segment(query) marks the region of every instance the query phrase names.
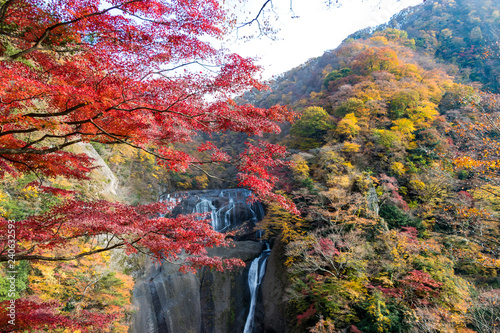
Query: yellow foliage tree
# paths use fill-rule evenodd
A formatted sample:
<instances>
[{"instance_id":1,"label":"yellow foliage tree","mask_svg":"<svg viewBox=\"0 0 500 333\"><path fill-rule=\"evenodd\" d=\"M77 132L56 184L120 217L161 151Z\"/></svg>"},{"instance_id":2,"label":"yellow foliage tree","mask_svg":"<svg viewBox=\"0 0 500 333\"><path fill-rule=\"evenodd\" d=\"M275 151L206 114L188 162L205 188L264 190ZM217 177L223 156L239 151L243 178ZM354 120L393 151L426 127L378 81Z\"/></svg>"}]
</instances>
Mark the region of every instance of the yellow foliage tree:
<instances>
[{"instance_id":1,"label":"yellow foliage tree","mask_svg":"<svg viewBox=\"0 0 500 333\"><path fill-rule=\"evenodd\" d=\"M405 173L406 171L404 164L400 162L395 162L391 164L391 170L398 175L401 175Z\"/></svg>"},{"instance_id":2,"label":"yellow foliage tree","mask_svg":"<svg viewBox=\"0 0 500 333\"><path fill-rule=\"evenodd\" d=\"M65 262L38 262L32 263L32 269L28 278L31 291L41 299L45 301L56 300L65 305L64 309L69 312L77 312L81 310L97 311L101 313L112 314L117 316L113 324L112 332L128 332L127 313L131 312L130 292L134 284L132 277L115 270L110 263L114 262L117 258L111 258L110 252L103 252L89 257L83 257L77 260ZM89 248L88 244L74 244L73 247L85 250ZM59 250L60 254L72 253L70 248Z\"/></svg>"},{"instance_id":3,"label":"yellow foliage tree","mask_svg":"<svg viewBox=\"0 0 500 333\"><path fill-rule=\"evenodd\" d=\"M431 102L427 101L422 101L410 114L410 119L414 122L416 127L422 128L426 128L430 126L432 120L434 120L439 114L437 110L437 105Z\"/></svg>"},{"instance_id":4,"label":"yellow foliage tree","mask_svg":"<svg viewBox=\"0 0 500 333\"><path fill-rule=\"evenodd\" d=\"M292 158L293 164L291 168L294 175L296 179L300 181L305 179L309 177L309 168L306 161L301 155L296 154L292 156Z\"/></svg>"},{"instance_id":5,"label":"yellow foliage tree","mask_svg":"<svg viewBox=\"0 0 500 333\"><path fill-rule=\"evenodd\" d=\"M360 126L357 125L358 121L358 120L354 113L348 113L350 114L346 114L344 118L339 122L336 129L336 133L340 135L340 136L344 136L350 139L351 139L358 134L360 130Z\"/></svg>"},{"instance_id":6,"label":"yellow foliage tree","mask_svg":"<svg viewBox=\"0 0 500 333\"><path fill-rule=\"evenodd\" d=\"M359 152L361 145L352 142L348 142L346 141L343 146L342 148L342 152L347 153L355 153Z\"/></svg>"},{"instance_id":7,"label":"yellow foliage tree","mask_svg":"<svg viewBox=\"0 0 500 333\"><path fill-rule=\"evenodd\" d=\"M400 133L409 141L413 140L414 138L413 132L416 130L414 125L412 121L409 119L405 118L401 118L393 121L394 126L390 128L392 129L390 130L396 131Z\"/></svg>"},{"instance_id":8,"label":"yellow foliage tree","mask_svg":"<svg viewBox=\"0 0 500 333\"><path fill-rule=\"evenodd\" d=\"M276 204L271 204L268 209L265 218L258 224L257 229L264 232L264 238L269 239L275 237L281 237L281 241L286 244L292 241L295 241L302 238L306 234L305 230L308 226L307 222L299 216L291 214Z\"/></svg>"}]
</instances>

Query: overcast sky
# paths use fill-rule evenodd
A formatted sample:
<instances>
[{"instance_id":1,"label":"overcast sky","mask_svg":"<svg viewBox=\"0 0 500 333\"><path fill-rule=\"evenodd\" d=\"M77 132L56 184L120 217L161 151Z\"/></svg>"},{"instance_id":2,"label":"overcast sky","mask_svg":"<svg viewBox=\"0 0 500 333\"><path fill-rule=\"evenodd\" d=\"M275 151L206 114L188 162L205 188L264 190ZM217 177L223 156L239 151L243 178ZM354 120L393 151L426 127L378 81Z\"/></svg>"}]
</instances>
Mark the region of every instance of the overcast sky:
<instances>
[{"instance_id":1,"label":"overcast sky","mask_svg":"<svg viewBox=\"0 0 500 333\"><path fill-rule=\"evenodd\" d=\"M341 0L340 7L327 8L323 0L293 0L292 5L293 12L290 8L290 0L273 0L274 11L278 16L277 21L272 21L273 26L280 29L275 36L278 40L274 41L267 37L255 38L247 42L234 38L227 45L231 50L243 56L260 58L257 63L264 67L263 78L267 79L291 69L307 61L308 59L322 55L326 51L336 48L348 35L363 28L376 26L386 22L395 14L405 8L417 5L423 2L422 0ZM265 1L261 0L248 0L245 7L251 15L256 12ZM248 29L239 33L249 33ZM251 9L252 4L257 7Z\"/></svg>"}]
</instances>

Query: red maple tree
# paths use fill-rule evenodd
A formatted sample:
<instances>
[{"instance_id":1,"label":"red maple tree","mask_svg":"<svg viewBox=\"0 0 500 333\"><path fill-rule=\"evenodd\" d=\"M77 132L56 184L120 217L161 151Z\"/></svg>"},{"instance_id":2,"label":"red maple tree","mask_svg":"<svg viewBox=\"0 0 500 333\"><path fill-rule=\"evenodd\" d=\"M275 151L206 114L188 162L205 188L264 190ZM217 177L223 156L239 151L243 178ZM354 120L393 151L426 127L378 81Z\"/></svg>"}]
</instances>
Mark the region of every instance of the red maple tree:
<instances>
[{"instance_id":1,"label":"red maple tree","mask_svg":"<svg viewBox=\"0 0 500 333\"><path fill-rule=\"evenodd\" d=\"M271 193L275 178L268 172L270 168L285 164L280 158L286 154L282 147L263 142L256 146L250 144L241 156L229 157L210 143L203 143L198 150L213 150L212 160L202 161L174 148L173 144L191 141L194 135L201 132L208 134L230 130L254 134L280 131L276 122L292 120L293 116L285 107L277 106L267 109L237 104L230 98L235 94L253 88L265 88L255 77L260 69L248 59L214 48L207 40L223 36L225 29L225 13L215 0L173 1L42 1L8 0L0 8L0 176L10 173L15 176L26 173L37 173L41 178L59 176L84 180L93 166L91 158L85 154L72 153L64 148L83 142L130 145L155 155L161 164L173 170L184 170L190 166L216 162L235 163L240 169L240 185L253 189L261 200L277 200L290 209L294 209L291 203ZM50 227L36 228L49 217L38 217L24 221L23 229L37 228L49 238L74 237L60 232L50 236ZM48 215L62 216L64 207L88 207L87 203L72 202L70 206L59 207ZM99 211L109 211L109 204L101 202L92 217L99 221ZM103 221L92 223L93 228L113 229ZM179 71L189 65L199 65L202 71ZM67 228L72 233L94 232L89 228L75 232L81 225ZM18 258L30 259L21 251ZM44 239L43 244L53 242Z\"/></svg>"},{"instance_id":2,"label":"red maple tree","mask_svg":"<svg viewBox=\"0 0 500 333\"><path fill-rule=\"evenodd\" d=\"M68 148L74 145L91 142L128 145L153 154L162 165L174 170L181 170L206 163L234 163L239 169L240 185L254 190L260 200L273 200L292 211L297 211L291 202L271 192L276 179L268 170L286 164L282 159L286 153L283 147L263 142L256 146L250 144L241 156L229 156L208 142L200 146L199 151L213 150L212 159L203 161L176 149L173 144L188 142L198 133L212 134L227 131L243 132L252 135L280 131L277 122L294 120L287 107L277 106L268 109L236 104L231 97L252 88L261 89L266 88L256 79L259 69L252 61L213 46L211 42L224 35L228 24L227 15L216 0L48 0L7 0L0 2L0 177L33 173L38 175L40 189L58 191L43 183L44 177L62 176L74 179L86 179L94 164L89 155L71 152ZM7 233L0 235L0 261L16 260L68 260L119 247L146 251L158 258L167 257L174 259L183 250L192 255L188 267L209 265L219 269L241 263L236 260L223 261L206 256L206 247L228 244L224 236L213 231L207 222L188 216L173 218L158 217L157 212L170 209L159 203L136 207L102 201L86 202L72 199L46 213L16 222L17 241L14 255L10 254ZM52 252L77 238L99 238L99 245L92 250L68 256L57 256ZM0 217L0 229L7 230L8 221Z\"/></svg>"},{"instance_id":3,"label":"red maple tree","mask_svg":"<svg viewBox=\"0 0 500 333\"><path fill-rule=\"evenodd\" d=\"M81 311L80 313L67 316L59 314L56 309L62 305L54 301L42 302L29 299L16 300L15 311L15 319L14 321L5 313L0 312L0 332L27 332L37 330L55 330L64 327L73 331L88 332L95 332L107 326L115 317L109 315L86 311ZM9 323L9 321L15 322L15 325ZM2 304L7 307L11 304Z\"/></svg>"}]
</instances>

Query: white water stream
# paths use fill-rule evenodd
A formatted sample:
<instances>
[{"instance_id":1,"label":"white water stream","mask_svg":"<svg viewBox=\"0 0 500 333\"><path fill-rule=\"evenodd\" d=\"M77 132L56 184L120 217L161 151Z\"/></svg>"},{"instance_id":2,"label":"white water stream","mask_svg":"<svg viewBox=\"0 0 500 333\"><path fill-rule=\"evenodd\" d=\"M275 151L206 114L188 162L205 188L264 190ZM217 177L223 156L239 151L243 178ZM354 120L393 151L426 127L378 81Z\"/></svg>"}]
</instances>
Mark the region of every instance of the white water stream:
<instances>
[{"instance_id":1,"label":"white water stream","mask_svg":"<svg viewBox=\"0 0 500 333\"><path fill-rule=\"evenodd\" d=\"M262 252L260 256L253 260L250 267L248 275L248 283L250 291L251 297L251 301L248 315L246 321L244 331L243 333L253 333L255 310L259 288L263 279L265 272L266 263L271 251L268 244L266 243L267 248Z\"/></svg>"}]
</instances>

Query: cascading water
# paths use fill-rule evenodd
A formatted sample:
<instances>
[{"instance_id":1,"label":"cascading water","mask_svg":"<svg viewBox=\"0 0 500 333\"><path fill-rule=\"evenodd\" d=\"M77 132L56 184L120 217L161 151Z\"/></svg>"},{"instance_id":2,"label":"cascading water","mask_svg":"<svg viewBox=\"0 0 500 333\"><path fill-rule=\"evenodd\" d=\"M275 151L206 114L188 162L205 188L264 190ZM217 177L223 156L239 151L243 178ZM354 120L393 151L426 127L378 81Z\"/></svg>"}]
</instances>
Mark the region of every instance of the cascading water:
<instances>
[{"instance_id":1,"label":"cascading water","mask_svg":"<svg viewBox=\"0 0 500 333\"><path fill-rule=\"evenodd\" d=\"M144 276L137 281L134 291L134 304L139 310L134 314L132 333L197 332L223 333L228 332L251 332L256 330L263 324L260 317L258 292L264 276L266 262L270 252L269 248L263 252L264 244L256 241L253 226L264 217L264 208L260 202L247 200L253 195L251 191L244 189L230 189L228 190L212 190L177 192L161 196L159 201L168 203L175 207L164 215L168 217L174 217L180 214L206 214L203 218L210 219L214 230L221 232L238 229L238 235L235 240L234 247L209 249L209 255L225 258L239 258L247 263L247 267L225 272L215 272L209 269L202 269L195 275L179 273L177 264L163 263L160 267L150 266Z\"/></svg>"},{"instance_id":2,"label":"cascading water","mask_svg":"<svg viewBox=\"0 0 500 333\"><path fill-rule=\"evenodd\" d=\"M265 272L266 263L271 251L268 244L266 242L266 250L263 251L260 256L253 260L250 267L248 275L248 284L250 291L251 297L251 301L248 315L246 321L243 333L253 333L254 323L255 310L259 288L262 282Z\"/></svg>"},{"instance_id":3,"label":"cascading water","mask_svg":"<svg viewBox=\"0 0 500 333\"><path fill-rule=\"evenodd\" d=\"M257 201L249 203L249 199L252 194L251 190L241 189L227 189L225 190L206 190L179 192L164 195L160 197L160 202L167 202L178 205L171 212L172 215L195 213L202 214L207 214L206 218L210 218L215 231L224 232L246 221L255 223L261 220L264 216L264 210L262 204Z\"/></svg>"},{"instance_id":4,"label":"cascading water","mask_svg":"<svg viewBox=\"0 0 500 333\"><path fill-rule=\"evenodd\" d=\"M198 203L197 203L193 212L194 213L202 214L205 213L210 213L210 218L212 222L212 226L215 230L219 230L220 226L216 224L218 220L216 214L216 209L209 200L205 199L203 199Z\"/></svg>"}]
</instances>

